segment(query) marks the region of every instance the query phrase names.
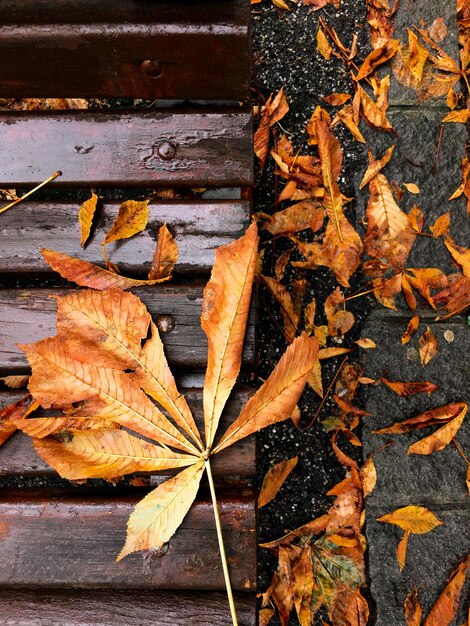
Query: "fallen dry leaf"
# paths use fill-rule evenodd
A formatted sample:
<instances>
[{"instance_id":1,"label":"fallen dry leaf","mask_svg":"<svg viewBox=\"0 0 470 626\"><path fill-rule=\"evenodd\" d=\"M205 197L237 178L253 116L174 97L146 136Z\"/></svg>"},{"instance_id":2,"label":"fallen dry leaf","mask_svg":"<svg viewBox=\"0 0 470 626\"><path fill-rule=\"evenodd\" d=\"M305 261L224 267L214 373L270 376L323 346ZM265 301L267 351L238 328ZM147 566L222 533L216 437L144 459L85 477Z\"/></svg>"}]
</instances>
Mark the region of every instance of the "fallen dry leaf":
<instances>
[{"instance_id":1,"label":"fallen dry leaf","mask_svg":"<svg viewBox=\"0 0 470 626\"><path fill-rule=\"evenodd\" d=\"M420 382L419 381L413 382L391 381L381 376L380 380L391 389L400 396L405 397L419 393L426 393L430 394L438 389L436 385L428 381Z\"/></svg>"},{"instance_id":2,"label":"fallen dry leaf","mask_svg":"<svg viewBox=\"0 0 470 626\"><path fill-rule=\"evenodd\" d=\"M378 174L385 166L390 160L395 146L393 145L389 147L381 158L377 160L373 160L372 154L369 150L369 158L370 162L359 186L359 189L361 189L372 180L372 178Z\"/></svg>"},{"instance_id":3,"label":"fallen dry leaf","mask_svg":"<svg viewBox=\"0 0 470 626\"><path fill-rule=\"evenodd\" d=\"M377 344L372 340L368 338L361 338L355 341L355 343L360 347L364 349L373 349L377 348Z\"/></svg>"},{"instance_id":4,"label":"fallen dry leaf","mask_svg":"<svg viewBox=\"0 0 470 626\"><path fill-rule=\"evenodd\" d=\"M80 244L83 248L90 235L91 230L94 216L97 206L98 200L98 196L92 191L91 197L81 205L79 212L79 220L81 235L81 239Z\"/></svg>"},{"instance_id":5,"label":"fallen dry leaf","mask_svg":"<svg viewBox=\"0 0 470 626\"><path fill-rule=\"evenodd\" d=\"M350 330L355 323L355 319L352 313L345 310L344 296L343 295L338 287L332 294L326 298L325 302L324 309L328 322L328 329L329 335L333 337L342 336Z\"/></svg>"},{"instance_id":6,"label":"fallen dry leaf","mask_svg":"<svg viewBox=\"0 0 470 626\"><path fill-rule=\"evenodd\" d=\"M411 445L408 449L407 454L417 454L428 455L434 452L443 450L452 440L462 425L464 419L467 411L467 406L466 404L459 414L432 434Z\"/></svg>"},{"instance_id":7,"label":"fallen dry leaf","mask_svg":"<svg viewBox=\"0 0 470 626\"><path fill-rule=\"evenodd\" d=\"M465 582L470 565L470 555L468 555L451 575L448 584L431 610L424 623L423 626L450 626L454 620L457 612L463 587Z\"/></svg>"},{"instance_id":8,"label":"fallen dry leaf","mask_svg":"<svg viewBox=\"0 0 470 626\"><path fill-rule=\"evenodd\" d=\"M148 277L151 280L169 279L171 275L178 258L179 254L178 246L172 234L165 223L159 228L157 236L157 244Z\"/></svg>"},{"instance_id":9,"label":"fallen dry leaf","mask_svg":"<svg viewBox=\"0 0 470 626\"><path fill-rule=\"evenodd\" d=\"M119 208L118 215L114 223L109 231L104 238L103 245L131 237L145 229L147 225L149 217L149 210L148 208L149 200L141 201L129 200L122 203Z\"/></svg>"},{"instance_id":10,"label":"fallen dry leaf","mask_svg":"<svg viewBox=\"0 0 470 626\"><path fill-rule=\"evenodd\" d=\"M258 505L260 508L264 506L274 499L287 478L296 466L298 462L298 457L296 456L291 459L285 460L278 463L268 470L264 478L258 498Z\"/></svg>"},{"instance_id":11,"label":"fallen dry leaf","mask_svg":"<svg viewBox=\"0 0 470 626\"><path fill-rule=\"evenodd\" d=\"M289 111L289 107L284 90L282 87L274 98L272 93L268 99L263 110L259 126L254 136L254 151L260 162L261 167L263 170L269 150L270 128L277 122L281 120Z\"/></svg>"},{"instance_id":12,"label":"fallen dry leaf","mask_svg":"<svg viewBox=\"0 0 470 626\"><path fill-rule=\"evenodd\" d=\"M407 626L421 626L422 608L419 601L418 594L418 589L414 584L411 592L407 595L404 602L405 616Z\"/></svg>"},{"instance_id":13,"label":"fallen dry leaf","mask_svg":"<svg viewBox=\"0 0 470 626\"><path fill-rule=\"evenodd\" d=\"M431 359L435 357L438 352L438 343L437 339L434 334L428 325L426 330L420 338L419 341L419 351L421 362L423 367L428 364Z\"/></svg>"},{"instance_id":14,"label":"fallen dry leaf","mask_svg":"<svg viewBox=\"0 0 470 626\"><path fill-rule=\"evenodd\" d=\"M402 345L406 345L411 339L411 338L416 331L419 325L419 316L416 315L411 318L403 335L401 339Z\"/></svg>"}]
</instances>

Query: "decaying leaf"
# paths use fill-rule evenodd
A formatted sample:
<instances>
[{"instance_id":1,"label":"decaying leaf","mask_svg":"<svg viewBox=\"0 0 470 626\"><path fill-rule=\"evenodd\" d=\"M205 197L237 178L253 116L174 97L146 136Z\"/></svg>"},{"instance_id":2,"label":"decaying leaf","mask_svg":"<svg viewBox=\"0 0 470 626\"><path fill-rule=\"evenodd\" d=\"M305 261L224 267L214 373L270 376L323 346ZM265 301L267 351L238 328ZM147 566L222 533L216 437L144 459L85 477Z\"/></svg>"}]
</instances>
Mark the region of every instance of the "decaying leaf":
<instances>
[{"instance_id":1,"label":"decaying leaf","mask_svg":"<svg viewBox=\"0 0 470 626\"><path fill-rule=\"evenodd\" d=\"M419 382L420 381L413 382L391 381L381 376L381 381L400 396L405 397L419 393L426 393L430 394L438 389L437 386L429 381Z\"/></svg>"},{"instance_id":2,"label":"decaying leaf","mask_svg":"<svg viewBox=\"0 0 470 626\"><path fill-rule=\"evenodd\" d=\"M424 623L423 626L450 626L454 621L458 608L462 591L470 566L470 555L463 560L451 575L448 584L431 610Z\"/></svg>"},{"instance_id":3,"label":"decaying leaf","mask_svg":"<svg viewBox=\"0 0 470 626\"><path fill-rule=\"evenodd\" d=\"M0 381L7 387L13 389L19 389L27 387L29 379L29 375L10 375L5 377L0 377Z\"/></svg>"},{"instance_id":4,"label":"decaying leaf","mask_svg":"<svg viewBox=\"0 0 470 626\"><path fill-rule=\"evenodd\" d=\"M381 158L377 160L374 160L370 151L369 152L369 158L370 162L368 167L358 188L361 189L372 180L372 178L380 172L390 160L392 156L395 145L389 147Z\"/></svg>"},{"instance_id":5,"label":"decaying leaf","mask_svg":"<svg viewBox=\"0 0 470 626\"><path fill-rule=\"evenodd\" d=\"M151 280L160 280L170 278L174 267L177 261L179 253L178 246L172 234L165 223L158 229L157 240L157 244L148 277Z\"/></svg>"},{"instance_id":6,"label":"decaying leaf","mask_svg":"<svg viewBox=\"0 0 470 626\"><path fill-rule=\"evenodd\" d=\"M79 220L81 235L81 246L84 247L90 235L91 230L94 217L98 201L98 197L93 191L91 197L81 205L79 212Z\"/></svg>"},{"instance_id":7,"label":"decaying leaf","mask_svg":"<svg viewBox=\"0 0 470 626\"><path fill-rule=\"evenodd\" d=\"M410 446L407 453L410 454L417 454L428 455L436 451L443 450L452 440L462 425L464 419L467 411L467 406L466 404L459 414L429 436L422 439Z\"/></svg>"},{"instance_id":8,"label":"decaying leaf","mask_svg":"<svg viewBox=\"0 0 470 626\"><path fill-rule=\"evenodd\" d=\"M264 478L258 498L258 505L260 508L264 506L274 499L287 478L298 463L298 456L292 458L278 463L268 470Z\"/></svg>"},{"instance_id":9,"label":"decaying leaf","mask_svg":"<svg viewBox=\"0 0 470 626\"><path fill-rule=\"evenodd\" d=\"M345 310L344 297L339 288L335 288L337 289L329 296L326 299L324 307L325 312L328 322L328 331L331 337L342 336L350 330L354 324L355 319L352 313Z\"/></svg>"},{"instance_id":10,"label":"decaying leaf","mask_svg":"<svg viewBox=\"0 0 470 626\"><path fill-rule=\"evenodd\" d=\"M428 325L426 330L421 337L419 341L419 351L421 362L423 366L427 365L432 358L437 355L438 349L438 343L437 339L434 334Z\"/></svg>"},{"instance_id":11,"label":"decaying leaf","mask_svg":"<svg viewBox=\"0 0 470 626\"><path fill-rule=\"evenodd\" d=\"M418 594L418 590L415 584L411 591L407 596L404 603L405 613L405 617L407 626L421 626L422 608L419 601Z\"/></svg>"},{"instance_id":12,"label":"decaying leaf","mask_svg":"<svg viewBox=\"0 0 470 626\"><path fill-rule=\"evenodd\" d=\"M408 324L404 334L403 334L401 339L402 345L406 345L411 339L411 338L417 329L419 325L419 316L415 315L410 320Z\"/></svg>"},{"instance_id":13,"label":"decaying leaf","mask_svg":"<svg viewBox=\"0 0 470 626\"><path fill-rule=\"evenodd\" d=\"M276 122L280 120L288 113L289 107L283 87L281 88L274 98L272 93L268 99L263 110L260 123L254 137L254 151L260 162L261 168L264 167L269 150L269 145L270 129Z\"/></svg>"}]
</instances>

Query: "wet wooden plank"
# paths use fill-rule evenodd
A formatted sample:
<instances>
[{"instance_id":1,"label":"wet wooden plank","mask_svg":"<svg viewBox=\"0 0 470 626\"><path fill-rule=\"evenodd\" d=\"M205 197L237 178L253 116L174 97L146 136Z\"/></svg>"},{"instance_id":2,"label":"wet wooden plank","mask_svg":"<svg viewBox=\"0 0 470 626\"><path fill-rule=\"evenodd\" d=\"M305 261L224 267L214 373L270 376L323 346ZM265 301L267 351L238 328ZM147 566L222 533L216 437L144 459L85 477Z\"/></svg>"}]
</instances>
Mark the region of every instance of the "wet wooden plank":
<instances>
[{"instance_id":1,"label":"wet wooden plank","mask_svg":"<svg viewBox=\"0 0 470 626\"><path fill-rule=\"evenodd\" d=\"M35 451L30 437L21 432L17 432L5 443L0 448L0 476L55 476L55 472L39 457ZM213 472L218 477L253 476L256 472L256 451L255 440L254 436L240 441L213 458ZM218 431L221 435L236 418L244 405L255 391L252 389L246 388L234 390L227 404L221 419ZM180 391L186 398L191 408L200 431L204 432L202 405L202 389L189 389L179 386ZM0 391L0 409L20 399L24 395L25 390L17 391ZM152 478L152 485L165 480L168 476L163 473L159 473Z\"/></svg>"},{"instance_id":2,"label":"wet wooden plank","mask_svg":"<svg viewBox=\"0 0 470 626\"><path fill-rule=\"evenodd\" d=\"M175 270L176 274L187 274L208 273L212 265L215 248L224 245L241 236L249 223L249 203L244 201L175 201L171 202L153 201L149 204L150 214L149 225L145 231L132 239L109 244L106 249L109 260L117 264L124 275L147 276L155 249L157 230L165 221L174 234L179 248L179 258ZM84 250L80 246L80 231L78 219L79 203L72 203L46 202L26 203L3 214L0 223L0 273L14 273L18 276L30 276L52 272L43 260L39 250L47 248L64 252L94 263L103 263L101 243L118 213L119 202L101 202L96 215L96 226Z\"/></svg>"},{"instance_id":3,"label":"wet wooden plank","mask_svg":"<svg viewBox=\"0 0 470 626\"><path fill-rule=\"evenodd\" d=\"M0 57L2 61L0 80L0 97L98 97L127 96L137 98L244 100L249 99L251 58L250 7L248 0L186 1L112 0L52 0L40 2L36 0L16 0L8 5L0 2Z\"/></svg>"},{"instance_id":4,"label":"wet wooden plank","mask_svg":"<svg viewBox=\"0 0 470 626\"><path fill-rule=\"evenodd\" d=\"M154 320L160 315L170 315L174 318L175 326L173 331L162 336L168 361L176 370L205 369L207 354L207 339L200 325L200 319L203 287L191 285L160 285L132 290L147 306ZM17 343L30 343L55 334L55 319L56 305L54 299L50 298L51 294L59 295L65 293L65 289L2 289L0 293L0 318L3 322L0 326L0 372L20 373L28 370L27 362L23 352L18 348ZM250 367L254 365L255 343L254 308L247 329L244 352L244 363Z\"/></svg>"},{"instance_id":5,"label":"wet wooden plank","mask_svg":"<svg viewBox=\"0 0 470 626\"><path fill-rule=\"evenodd\" d=\"M161 550L131 554L116 564L115 559L122 547L125 537L127 519L140 497L100 498L57 495L30 495L24 490L14 493L3 491L0 497L0 527L2 531L0 546L0 585L4 587L26 586L49 587L172 589L224 590L224 581L217 540L212 505L205 499L196 502L171 540ZM236 499L225 494L220 497L219 508L233 587L237 590L252 590L256 584L256 534L255 497L251 491L237 493Z\"/></svg>"},{"instance_id":6,"label":"wet wooden plank","mask_svg":"<svg viewBox=\"0 0 470 626\"><path fill-rule=\"evenodd\" d=\"M97 187L106 186L126 187L131 186L250 186L253 181L253 158L252 113L250 108L213 109L137 111L123 113L83 111L59 111L52 113L46 111L4 112L0 114L0 144L2 148L2 159L0 163L0 179L4 187L36 184L44 180L57 170L62 170L62 176L56 179L52 185Z\"/></svg>"},{"instance_id":7,"label":"wet wooden plank","mask_svg":"<svg viewBox=\"0 0 470 626\"><path fill-rule=\"evenodd\" d=\"M185 592L155 591L109 590L37 590L32 591L3 589L0 598L0 612L4 626L110 626L128 626L132 624L144 624L148 626L232 626L226 593L220 592ZM257 611L255 594L238 593L235 597L239 626L255 626Z\"/></svg>"}]
</instances>

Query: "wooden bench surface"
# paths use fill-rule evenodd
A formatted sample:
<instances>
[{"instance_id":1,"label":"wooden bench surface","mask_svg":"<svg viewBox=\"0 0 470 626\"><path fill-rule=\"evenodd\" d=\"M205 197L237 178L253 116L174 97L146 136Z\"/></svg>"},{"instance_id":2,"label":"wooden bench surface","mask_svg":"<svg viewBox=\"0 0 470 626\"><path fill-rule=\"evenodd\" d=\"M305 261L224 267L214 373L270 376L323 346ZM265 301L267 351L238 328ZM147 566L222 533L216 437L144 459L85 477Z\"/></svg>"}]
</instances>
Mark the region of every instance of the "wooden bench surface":
<instances>
[{"instance_id":1,"label":"wooden bench surface","mask_svg":"<svg viewBox=\"0 0 470 626\"><path fill-rule=\"evenodd\" d=\"M133 293L140 296L155 321L161 315L169 315L174 319L175 327L171 332L162 335L166 355L171 367L179 369L205 369L207 357L207 338L200 325L200 321L203 287L198 285L176 285L164 284L134 289ZM21 373L28 370L28 364L24 353L16 344L21 343L30 343L55 334L56 302L50 295L67 293L65 289L6 289L0 290L0 318L3 322L0 326L0 373ZM255 345L254 311L252 311L251 320L247 330L244 352L244 360L247 365L254 365Z\"/></svg>"},{"instance_id":2,"label":"wooden bench surface","mask_svg":"<svg viewBox=\"0 0 470 626\"><path fill-rule=\"evenodd\" d=\"M202 187L221 186L244 187L253 184L253 150L252 113L249 107L186 110L132 111L123 113L86 111L32 111L0 113L0 144L2 148L2 158L0 164L0 181L4 187L38 184L59 170L63 173L53 185L92 187L112 186L116 187L165 185Z\"/></svg>"},{"instance_id":3,"label":"wooden bench surface","mask_svg":"<svg viewBox=\"0 0 470 626\"><path fill-rule=\"evenodd\" d=\"M28 494L27 490L12 492L3 489L0 498L0 527L2 534L0 557L0 585L4 587L27 586L41 587L197 589L217 590L224 589L224 579L220 559L213 509L209 500L201 499L195 502L176 533L162 549L131 554L119 562L114 562L125 541L127 519L140 498L136 495L104 496L99 497L42 492ZM256 517L253 493L239 490L235 496L221 494L219 501L219 510L233 587L237 590L251 591L256 585Z\"/></svg>"},{"instance_id":4,"label":"wooden bench surface","mask_svg":"<svg viewBox=\"0 0 470 626\"><path fill-rule=\"evenodd\" d=\"M3 589L0 598L0 611L3 626L111 626L141 626L174 626L179 623L188 626L232 626L226 595L222 592L183 592L132 590L49 590L37 589L32 591ZM252 594L239 593L234 596L240 626L255 626L257 617L256 597Z\"/></svg>"},{"instance_id":5,"label":"wooden bench surface","mask_svg":"<svg viewBox=\"0 0 470 626\"><path fill-rule=\"evenodd\" d=\"M2 61L0 97L101 97L128 96L134 98L163 98L243 100L249 99L251 54L250 21L250 4L245 0L219 0L215 1L175 0L105 0L16 0L10 3L0 3L0 57Z\"/></svg>"},{"instance_id":6,"label":"wooden bench surface","mask_svg":"<svg viewBox=\"0 0 470 626\"><path fill-rule=\"evenodd\" d=\"M54 470L41 459L35 451L30 437L21 432L17 432L5 443L0 448L0 476L33 476L40 477L56 475ZM220 477L252 476L256 474L256 459L255 438L253 436L241 440L221 453L215 456L212 464L214 475ZM220 437L238 415L241 409L251 396L254 390L237 388L233 392L222 415L218 431ZM203 433L202 396L202 389L178 387L192 409L198 429ZM0 409L20 399L25 394L20 391L0 391ZM167 479L168 475L161 472L152 477L152 484L157 484Z\"/></svg>"},{"instance_id":7,"label":"wooden bench surface","mask_svg":"<svg viewBox=\"0 0 470 626\"><path fill-rule=\"evenodd\" d=\"M124 275L144 276L148 273L156 244L156 229L165 222L173 232L179 249L179 257L175 269L177 275L208 273L212 267L215 249L242 235L249 223L249 201L214 201L208 200L163 202L152 200L149 206L150 216L148 227L137 238L109 244L106 249L109 260L116 263ZM45 202L26 202L20 207L5 212L0 218L0 273L13 273L17 276L31 277L35 275L42 275L51 271L40 254L41 248L58 250L93 263L102 263L103 259L101 244L106 233L110 228L118 212L119 202L102 201L95 217L96 227L85 249L80 247L80 231L77 217L79 204L72 202Z\"/></svg>"}]
</instances>

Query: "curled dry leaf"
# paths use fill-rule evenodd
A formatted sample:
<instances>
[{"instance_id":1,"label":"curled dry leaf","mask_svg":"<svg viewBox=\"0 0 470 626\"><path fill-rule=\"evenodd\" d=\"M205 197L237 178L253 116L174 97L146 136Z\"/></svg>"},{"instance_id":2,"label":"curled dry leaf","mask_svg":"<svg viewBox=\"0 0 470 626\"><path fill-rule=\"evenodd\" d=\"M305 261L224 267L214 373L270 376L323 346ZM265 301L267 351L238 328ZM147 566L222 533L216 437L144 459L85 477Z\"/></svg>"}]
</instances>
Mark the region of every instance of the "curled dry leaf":
<instances>
[{"instance_id":1,"label":"curled dry leaf","mask_svg":"<svg viewBox=\"0 0 470 626\"><path fill-rule=\"evenodd\" d=\"M443 450L453 439L462 425L464 419L467 411L467 406L466 404L459 414L432 434L411 445L408 449L407 454L415 454L428 455L434 452Z\"/></svg>"},{"instance_id":2,"label":"curled dry leaf","mask_svg":"<svg viewBox=\"0 0 470 626\"><path fill-rule=\"evenodd\" d=\"M330 43L328 38L325 34L323 27L319 26L316 37L317 45L317 49L326 61L330 60L333 53L333 49Z\"/></svg>"},{"instance_id":3,"label":"curled dry leaf","mask_svg":"<svg viewBox=\"0 0 470 626\"><path fill-rule=\"evenodd\" d=\"M372 431L377 434L400 434L432 425L438 424L452 420L458 416L467 406L463 401L454 403L431 409L403 422L396 422L391 426L377 430Z\"/></svg>"},{"instance_id":4,"label":"curled dry leaf","mask_svg":"<svg viewBox=\"0 0 470 626\"><path fill-rule=\"evenodd\" d=\"M408 344L419 325L419 316L416 315L411 318L403 335L401 339L402 345Z\"/></svg>"},{"instance_id":5,"label":"curled dry leaf","mask_svg":"<svg viewBox=\"0 0 470 626\"><path fill-rule=\"evenodd\" d=\"M149 217L149 210L148 208L149 200L142 201L128 200L121 204L115 221L108 233L106 234L103 245L116 241L128 238L140 232L146 228Z\"/></svg>"},{"instance_id":6,"label":"curled dry leaf","mask_svg":"<svg viewBox=\"0 0 470 626\"><path fill-rule=\"evenodd\" d=\"M326 298L324 309L328 322L328 331L331 337L342 336L351 329L355 322L353 314L345 310L344 297L339 288L336 288L336 290Z\"/></svg>"},{"instance_id":7,"label":"curled dry leaf","mask_svg":"<svg viewBox=\"0 0 470 626\"><path fill-rule=\"evenodd\" d=\"M161 282L168 279L152 280L141 280L128 278L107 270L88 262L57 251L43 249L42 254L43 258L53 270L59 273L62 277L83 287L87 287L91 289L102 290L113 288L117 288L125 290L140 286L151 285Z\"/></svg>"},{"instance_id":8,"label":"curled dry leaf","mask_svg":"<svg viewBox=\"0 0 470 626\"><path fill-rule=\"evenodd\" d=\"M418 595L418 590L415 584L410 592L407 596L404 602L405 616L407 626L421 626L422 610L419 600Z\"/></svg>"},{"instance_id":9,"label":"curled dry leaf","mask_svg":"<svg viewBox=\"0 0 470 626\"><path fill-rule=\"evenodd\" d=\"M383 45L372 50L368 55L359 69L358 73L355 78L356 82L361 80L373 72L376 68L390 59L396 54L399 44L399 40L390 39Z\"/></svg>"},{"instance_id":10,"label":"curled dry leaf","mask_svg":"<svg viewBox=\"0 0 470 626\"><path fill-rule=\"evenodd\" d=\"M465 583L470 565L470 555L463 560L451 575L448 584L431 610L424 623L423 626L450 626L454 620L459 606L462 590Z\"/></svg>"},{"instance_id":11,"label":"curled dry leaf","mask_svg":"<svg viewBox=\"0 0 470 626\"><path fill-rule=\"evenodd\" d=\"M314 199L305 199L281 211L278 211L271 216L264 214L257 214L262 224L262 228L274 235L281 235L294 234L305 229L309 228L314 232L320 230L323 225L325 213L324 208L318 200Z\"/></svg>"},{"instance_id":12,"label":"curled dry leaf","mask_svg":"<svg viewBox=\"0 0 470 626\"><path fill-rule=\"evenodd\" d=\"M405 397L419 393L426 393L430 394L438 389L439 387L429 381L420 382L420 381L411 382L395 381L391 381L381 376L380 380L387 386L400 396Z\"/></svg>"},{"instance_id":13,"label":"curled dry leaf","mask_svg":"<svg viewBox=\"0 0 470 626\"><path fill-rule=\"evenodd\" d=\"M29 380L29 375L9 375L11 376L1 377L0 380L6 387L14 389L26 388Z\"/></svg>"},{"instance_id":14,"label":"curled dry leaf","mask_svg":"<svg viewBox=\"0 0 470 626\"><path fill-rule=\"evenodd\" d=\"M91 197L81 205L79 212L79 222L81 234L81 240L80 244L83 248L90 235L91 230L94 216L97 206L98 200L98 196L92 191Z\"/></svg>"},{"instance_id":15,"label":"curled dry leaf","mask_svg":"<svg viewBox=\"0 0 470 626\"><path fill-rule=\"evenodd\" d=\"M428 325L426 330L423 334L419 340L419 351L421 362L423 367L428 364L431 359L437 355L438 351L438 343L437 339L434 334Z\"/></svg>"},{"instance_id":16,"label":"curled dry leaf","mask_svg":"<svg viewBox=\"0 0 470 626\"><path fill-rule=\"evenodd\" d=\"M278 281L273 278L262 275L262 278L268 289L271 294L281 306L281 312L284 323L284 329L286 341L291 344L296 335L300 317L299 313L294 305L293 299L289 291Z\"/></svg>"},{"instance_id":17,"label":"curled dry leaf","mask_svg":"<svg viewBox=\"0 0 470 626\"><path fill-rule=\"evenodd\" d=\"M177 261L179 254L178 246L172 234L165 223L159 228L157 236L157 243L156 248L148 276L149 280L158 280L170 278L174 267Z\"/></svg>"},{"instance_id":18,"label":"curled dry leaf","mask_svg":"<svg viewBox=\"0 0 470 626\"><path fill-rule=\"evenodd\" d=\"M263 481L258 499L258 505L260 508L264 506L274 499L281 488L285 481L296 466L298 462L298 456L285 460L278 463L268 470L263 480Z\"/></svg>"},{"instance_id":19,"label":"curled dry leaf","mask_svg":"<svg viewBox=\"0 0 470 626\"><path fill-rule=\"evenodd\" d=\"M341 106L346 102L351 99L352 95L345 93L334 93L326 97L321 98L328 104L332 106Z\"/></svg>"},{"instance_id":20,"label":"curled dry leaf","mask_svg":"<svg viewBox=\"0 0 470 626\"><path fill-rule=\"evenodd\" d=\"M270 127L283 118L289 110L289 107L284 90L282 87L274 98L272 93L268 99L263 110L260 123L254 137L254 150L256 155L260 161L261 169L265 164L269 149Z\"/></svg>"},{"instance_id":21,"label":"curled dry leaf","mask_svg":"<svg viewBox=\"0 0 470 626\"><path fill-rule=\"evenodd\" d=\"M395 145L389 147L381 158L377 160L373 160L372 154L369 150L369 156L370 162L359 186L359 189L361 189L372 180L372 178L378 174L385 166L390 160L392 156Z\"/></svg>"}]
</instances>

